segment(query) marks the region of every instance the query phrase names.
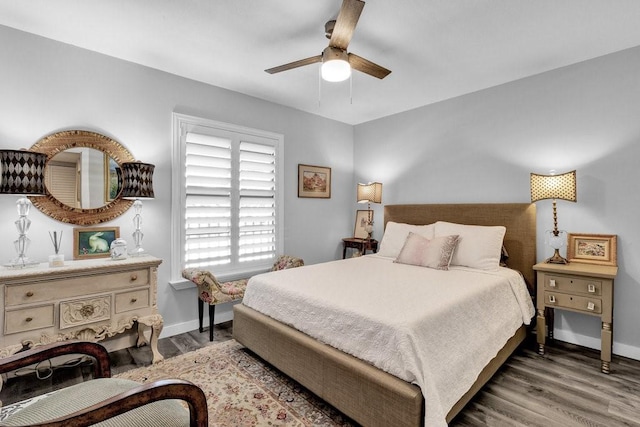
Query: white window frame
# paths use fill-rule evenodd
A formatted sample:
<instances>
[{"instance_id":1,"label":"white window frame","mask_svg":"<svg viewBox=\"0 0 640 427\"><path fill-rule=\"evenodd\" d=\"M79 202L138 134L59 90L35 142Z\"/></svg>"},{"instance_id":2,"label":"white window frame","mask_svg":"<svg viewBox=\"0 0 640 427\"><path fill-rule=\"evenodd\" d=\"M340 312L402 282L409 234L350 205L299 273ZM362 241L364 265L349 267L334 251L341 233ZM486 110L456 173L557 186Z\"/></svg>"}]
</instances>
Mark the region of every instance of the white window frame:
<instances>
[{"instance_id":1,"label":"white window frame","mask_svg":"<svg viewBox=\"0 0 640 427\"><path fill-rule=\"evenodd\" d=\"M282 249L284 238L284 228L283 224L284 212L283 206L284 198L283 166L284 162L284 136L280 134L197 117L173 112L172 117L172 185L171 256L171 285L178 289L187 288L190 283L180 275L185 264L185 211L186 199L185 166L185 140L187 132L208 133L214 135L221 132L229 132L241 135L255 136L272 140L276 151L276 194L275 198L276 218L276 254L282 254ZM254 274L266 271L271 267L273 259L251 268L245 269L236 269L232 271L220 274L215 273L217 280L226 281L249 277Z\"/></svg>"}]
</instances>

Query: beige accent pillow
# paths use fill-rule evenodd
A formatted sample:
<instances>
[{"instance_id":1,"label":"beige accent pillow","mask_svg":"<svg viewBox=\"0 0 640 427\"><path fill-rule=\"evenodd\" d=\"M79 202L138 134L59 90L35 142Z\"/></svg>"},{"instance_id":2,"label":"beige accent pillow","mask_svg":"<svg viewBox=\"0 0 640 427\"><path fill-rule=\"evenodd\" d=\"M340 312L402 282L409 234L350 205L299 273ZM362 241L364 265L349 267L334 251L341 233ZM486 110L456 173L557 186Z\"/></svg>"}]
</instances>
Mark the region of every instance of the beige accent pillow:
<instances>
[{"instance_id":1,"label":"beige accent pillow","mask_svg":"<svg viewBox=\"0 0 640 427\"><path fill-rule=\"evenodd\" d=\"M443 236L455 234L459 236L459 240L450 265L464 266L489 271L496 271L499 266L504 236L507 229L503 226L487 226L467 225L438 221L435 225L435 236Z\"/></svg>"},{"instance_id":2,"label":"beige accent pillow","mask_svg":"<svg viewBox=\"0 0 640 427\"><path fill-rule=\"evenodd\" d=\"M389 221L386 225L385 231L377 255L393 258L397 258L410 232L420 235L428 239L433 239L435 224L423 225L414 225Z\"/></svg>"},{"instance_id":3,"label":"beige accent pillow","mask_svg":"<svg viewBox=\"0 0 640 427\"><path fill-rule=\"evenodd\" d=\"M444 236L428 239L410 231L404 245L395 261L399 263L427 267L442 270L448 270L458 239L457 235Z\"/></svg>"}]
</instances>

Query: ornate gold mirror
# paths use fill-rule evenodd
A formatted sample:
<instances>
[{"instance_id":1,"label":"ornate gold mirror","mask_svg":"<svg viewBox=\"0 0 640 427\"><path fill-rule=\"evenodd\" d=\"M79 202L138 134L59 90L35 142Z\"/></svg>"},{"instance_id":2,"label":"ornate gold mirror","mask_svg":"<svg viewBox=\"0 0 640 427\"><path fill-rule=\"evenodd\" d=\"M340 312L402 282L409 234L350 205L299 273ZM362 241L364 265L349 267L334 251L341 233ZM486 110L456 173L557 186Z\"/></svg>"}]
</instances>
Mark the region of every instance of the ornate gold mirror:
<instances>
[{"instance_id":1,"label":"ornate gold mirror","mask_svg":"<svg viewBox=\"0 0 640 427\"><path fill-rule=\"evenodd\" d=\"M106 136L94 132L78 130L71 130L58 132L43 138L34 144L29 150L47 154L47 163L45 169L45 184L47 195L40 197L29 197L35 207L47 215L61 222L82 225L91 225L109 221L123 214L134 202L120 198L122 179L119 166L124 162L130 162L135 160L131 153L118 142Z\"/></svg>"}]
</instances>

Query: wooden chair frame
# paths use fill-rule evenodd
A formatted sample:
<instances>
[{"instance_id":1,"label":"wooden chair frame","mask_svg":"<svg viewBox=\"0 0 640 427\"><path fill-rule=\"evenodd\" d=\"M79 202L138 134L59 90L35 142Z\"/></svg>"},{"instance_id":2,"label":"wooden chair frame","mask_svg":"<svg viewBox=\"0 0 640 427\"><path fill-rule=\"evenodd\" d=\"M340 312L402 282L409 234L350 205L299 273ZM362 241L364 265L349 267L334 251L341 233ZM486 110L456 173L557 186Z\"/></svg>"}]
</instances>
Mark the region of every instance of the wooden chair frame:
<instances>
[{"instance_id":1,"label":"wooden chair frame","mask_svg":"<svg viewBox=\"0 0 640 427\"><path fill-rule=\"evenodd\" d=\"M177 399L185 401L188 405L190 416L190 427L206 427L208 423L208 414L206 398L202 390L191 382L177 379L167 379L153 382L139 386L84 409L37 426L58 427L73 425L78 427L89 426L101 421L124 413L151 402L168 399ZM87 355L95 359L94 370L94 378L111 378L109 354L101 344L90 342L66 341L37 347L21 352L0 360L0 374L6 373L56 357L72 354L78 354Z\"/></svg>"}]
</instances>

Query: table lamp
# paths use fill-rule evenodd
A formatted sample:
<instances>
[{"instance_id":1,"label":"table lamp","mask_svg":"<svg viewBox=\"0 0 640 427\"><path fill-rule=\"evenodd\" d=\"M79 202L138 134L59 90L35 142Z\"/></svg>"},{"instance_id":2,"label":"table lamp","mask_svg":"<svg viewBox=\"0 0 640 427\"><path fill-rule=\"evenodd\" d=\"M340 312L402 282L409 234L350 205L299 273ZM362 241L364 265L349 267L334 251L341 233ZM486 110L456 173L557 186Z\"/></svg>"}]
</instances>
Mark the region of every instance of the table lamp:
<instances>
[{"instance_id":1,"label":"table lamp","mask_svg":"<svg viewBox=\"0 0 640 427\"><path fill-rule=\"evenodd\" d=\"M31 222L28 217L32 202L26 197L46 195L44 170L47 159L45 154L23 150L0 150L0 167L1 171L0 194L13 194L22 196L16 202L19 218L14 222L19 234L18 239L13 242L18 255L5 266L12 268L21 268L37 266L38 262L32 261L26 255L30 242L27 236Z\"/></svg>"},{"instance_id":2,"label":"table lamp","mask_svg":"<svg viewBox=\"0 0 640 427\"><path fill-rule=\"evenodd\" d=\"M557 217L556 200L559 199L573 202L577 202L576 191L576 170L558 175L554 174L546 175L542 175L531 173L530 180L531 202L547 199L552 199L554 228L553 231L548 232L548 237L547 242L554 250L554 255L546 260L547 263L562 264L567 264L568 260L560 255L559 250L566 242L566 231L558 231L557 222Z\"/></svg>"},{"instance_id":3,"label":"table lamp","mask_svg":"<svg viewBox=\"0 0 640 427\"><path fill-rule=\"evenodd\" d=\"M365 228L368 234L368 239L371 239L371 234L373 230L373 221L371 216L371 212L370 203L381 203L382 188L382 184L378 182L371 182L367 184L358 183L357 188L357 202L362 203L367 202L368 208L368 219L367 224Z\"/></svg>"},{"instance_id":4,"label":"table lamp","mask_svg":"<svg viewBox=\"0 0 640 427\"><path fill-rule=\"evenodd\" d=\"M154 199L153 182L153 174L155 166L151 164L139 162L125 162L121 164L123 175L123 182L122 197L126 199L131 199L135 200L133 206L135 213L133 220L135 230L132 235L136 247L128 254L133 257L145 255L146 251L142 247L143 234L142 231L142 219L141 215L142 209L142 203L141 199Z\"/></svg>"}]
</instances>

